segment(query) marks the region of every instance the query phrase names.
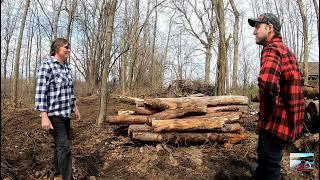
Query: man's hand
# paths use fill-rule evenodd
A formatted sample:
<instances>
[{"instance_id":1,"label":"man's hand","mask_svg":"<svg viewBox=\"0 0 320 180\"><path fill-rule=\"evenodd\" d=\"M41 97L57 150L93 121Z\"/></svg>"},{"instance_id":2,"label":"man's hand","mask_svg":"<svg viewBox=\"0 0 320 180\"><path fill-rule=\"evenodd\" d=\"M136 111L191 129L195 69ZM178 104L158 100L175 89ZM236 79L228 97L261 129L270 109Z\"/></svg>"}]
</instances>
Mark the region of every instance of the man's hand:
<instances>
[{"instance_id":1,"label":"man's hand","mask_svg":"<svg viewBox=\"0 0 320 180\"><path fill-rule=\"evenodd\" d=\"M46 130L53 129L54 129L49 118L48 119L48 115L47 112L42 112L41 115L41 120L42 118L41 124L42 128Z\"/></svg>"}]
</instances>

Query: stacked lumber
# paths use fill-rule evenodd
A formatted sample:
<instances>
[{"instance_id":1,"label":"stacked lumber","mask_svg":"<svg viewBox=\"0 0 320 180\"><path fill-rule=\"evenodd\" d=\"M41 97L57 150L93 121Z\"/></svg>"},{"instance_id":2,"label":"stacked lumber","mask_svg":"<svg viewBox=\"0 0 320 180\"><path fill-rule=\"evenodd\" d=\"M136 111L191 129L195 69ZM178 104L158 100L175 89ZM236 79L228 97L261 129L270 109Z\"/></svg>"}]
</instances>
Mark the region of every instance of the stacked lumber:
<instances>
[{"instance_id":1,"label":"stacked lumber","mask_svg":"<svg viewBox=\"0 0 320 180\"><path fill-rule=\"evenodd\" d=\"M157 142L189 142L193 143L208 142L238 143L244 140L248 137L244 132L244 128L239 123L243 114L248 112L248 105L249 101L246 96L208 96L204 97L193 97L171 98L152 98L142 99L126 97L121 97L123 101L132 103L135 102L136 106L135 110L133 111L126 110L118 112L118 115L114 116L109 116L109 124L121 125L125 124L129 125L128 132L129 137L134 141Z\"/></svg>"}]
</instances>

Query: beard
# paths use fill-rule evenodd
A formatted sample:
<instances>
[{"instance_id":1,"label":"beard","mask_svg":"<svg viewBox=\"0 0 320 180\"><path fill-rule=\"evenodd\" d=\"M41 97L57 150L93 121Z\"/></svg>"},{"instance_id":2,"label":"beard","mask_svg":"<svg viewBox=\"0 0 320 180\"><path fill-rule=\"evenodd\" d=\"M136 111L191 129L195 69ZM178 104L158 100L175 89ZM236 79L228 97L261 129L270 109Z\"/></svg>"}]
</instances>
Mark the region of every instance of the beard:
<instances>
[{"instance_id":1,"label":"beard","mask_svg":"<svg viewBox=\"0 0 320 180\"><path fill-rule=\"evenodd\" d=\"M267 42L267 37L259 39L256 39L256 44L261 45L265 45Z\"/></svg>"}]
</instances>

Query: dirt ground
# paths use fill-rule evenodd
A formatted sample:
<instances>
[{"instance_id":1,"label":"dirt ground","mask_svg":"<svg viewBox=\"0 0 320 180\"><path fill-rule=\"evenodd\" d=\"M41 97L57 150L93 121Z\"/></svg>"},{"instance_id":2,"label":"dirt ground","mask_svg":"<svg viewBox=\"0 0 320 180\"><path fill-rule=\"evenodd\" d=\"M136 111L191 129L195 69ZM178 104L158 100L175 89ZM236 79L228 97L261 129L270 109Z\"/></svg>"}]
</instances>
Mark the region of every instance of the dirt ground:
<instances>
[{"instance_id":1,"label":"dirt ground","mask_svg":"<svg viewBox=\"0 0 320 180\"><path fill-rule=\"evenodd\" d=\"M155 148L156 144L132 143L126 134L127 126L110 126L107 124L99 129L95 124L98 111L99 99L95 96L87 97L79 98L79 104L82 120L72 122L72 147L74 179L90 179L90 176L94 176L98 179L246 179L250 178L249 164L256 160L256 154L257 136L255 133L256 123L254 120L258 117L254 116L244 119L243 125L252 136L248 139L230 148L226 148L221 144L214 143L198 144L165 144L169 150L161 154L157 153ZM18 109L5 109L1 108L1 179L7 178L12 179L47 179L52 173L52 163L53 155L52 144L53 140L47 131L41 129L39 114L35 112L32 108ZM298 151L292 146L286 146L284 151L281 174L283 179L318 179L318 171L312 174L308 174L293 172L289 167L289 153ZM121 109L133 109L131 105L124 104L114 99L110 99L108 107L109 114L114 114ZM308 146L309 151L319 155L319 146ZM316 169L318 169L318 163L319 156L317 156Z\"/></svg>"}]
</instances>

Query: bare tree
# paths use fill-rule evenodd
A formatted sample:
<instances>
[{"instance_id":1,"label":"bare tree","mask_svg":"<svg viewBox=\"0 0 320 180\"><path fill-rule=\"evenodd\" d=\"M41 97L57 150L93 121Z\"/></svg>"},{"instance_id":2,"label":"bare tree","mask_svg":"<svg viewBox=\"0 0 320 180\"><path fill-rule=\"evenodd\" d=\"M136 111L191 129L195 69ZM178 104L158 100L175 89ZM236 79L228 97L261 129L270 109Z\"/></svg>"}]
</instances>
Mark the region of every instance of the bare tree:
<instances>
[{"instance_id":1,"label":"bare tree","mask_svg":"<svg viewBox=\"0 0 320 180\"><path fill-rule=\"evenodd\" d=\"M13 92L13 98L15 106L18 107L18 90L19 74L19 70L20 54L20 50L21 50L23 34L26 20L30 3L30 0L26 0L26 2L25 6L24 11L21 22L20 27L19 35L18 40L16 51L15 60L14 71L14 75Z\"/></svg>"},{"instance_id":2,"label":"bare tree","mask_svg":"<svg viewBox=\"0 0 320 180\"><path fill-rule=\"evenodd\" d=\"M70 41L71 41L71 34L73 22L74 22L74 18L76 10L78 4L78 0L72 0L70 4L67 3L70 1L66 0L65 0L66 8L66 10L68 14L68 19L67 30L67 34L66 38Z\"/></svg>"},{"instance_id":3,"label":"bare tree","mask_svg":"<svg viewBox=\"0 0 320 180\"><path fill-rule=\"evenodd\" d=\"M237 9L237 8L234 3L234 0L229 0L230 3L233 10L233 11L235 18L233 33L233 45L234 49L233 54L233 66L232 83L232 91L234 94L237 88L238 74L238 57L239 41L239 37L238 37L240 18L240 14Z\"/></svg>"},{"instance_id":4,"label":"bare tree","mask_svg":"<svg viewBox=\"0 0 320 180\"><path fill-rule=\"evenodd\" d=\"M55 13L54 15L52 27L53 36L52 39L53 40L57 38L58 30L58 24L60 15L62 8L63 2L65 1L61 0L60 1L58 8L56 10L55 1L52 3L54 4L53 8Z\"/></svg>"},{"instance_id":5,"label":"bare tree","mask_svg":"<svg viewBox=\"0 0 320 180\"><path fill-rule=\"evenodd\" d=\"M307 17L304 10L304 5L302 0L297 0L297 1L299 8L302 20L303 26L303 41L304 45L303 50L303 69L304 83L307 84L308 84L308 65L309 51L308 34L308 22Z\"/></svg>"},{"instance_id":6,"label":"bare tree","mask_svg":"<svg viewBox=\"0 0 320 180\"><path fill-rule=\"evenodd\" d=\"M107 44L106 48L105 55L106 60L104 65L103 72L101 88L100 106L99 115L97 121L97 126L101 126L104 121L106 117L107 105L108 92L107 91L108 86L109 68L110 63L111 59L112 39L113 33L114 20L117 4L117 0L112 0L108 9L108 16L106 34L106 40ZM108 6L108 3L105 5Z\"/></svg>"},{"instance_id":7,"label":"bare tree","mask_svg":"<svg viewBox=\"0 0 320 180\"><path fill-rule=\"evenodd\" d=\"M134 83L134 76L137 58L138 58L138 52L139 42L138 44L139 36L139 5L140 1L139 0L135 0L134 3L134 10L133 21L132 30L132 34L130 38L130 47L132 47L131 50L131 59L129 69L129 76L128 74L129 82L129 88L132 89L133 89Z\"/></svg>"},{"instance_id":8,"label":"bare tree","mask_svg":"<svg viewBox=\"0 0 320 180\"><path fill-rule=\"evenodd\" d=\"M125 0L125 6L123 22L123 29L121 37L120 51L123 51L127 48L125 47L129 47L127 42L127 38L129 37L129 27L128 8L128 0ZM123 95L127 93L126 92L127 86L126 87L127 81L127 75L128 57L128 53L126 52L119 58L121 58L120 65L120 83L121 91Z\"/></svg>"},{"instance_id":9,"label":"bare tree","mask_svg":"<svg viewBox=\"0 0 320 180\"><path fill-rule=\"evenodd\" d=\"M183 1L179 5L177 1L172 1L175 7L183 16L183 24L185 24L185 29L202 44L205 48L205 83L209 83L210 81L210 70L212 51L214 40L214 34L216 29L215 27L214 14L213 3L207 4L206 1L203 1L203 6L204 12L201 12L201 11L198 7L197 1L194 1L194 3L191 3L190 0L186 0L188 1ZM200 28L202 29L198 33L195 27L195 24L191 19L192 14L188 14L188 10L186 6L185 2L192 8L192 11L200 24ZM203 35L204 33L205 38L204 40ZM204 23L207 21L209 23Z\"/></svg>"},{"instance_id":10,"label":"bare tree","mask_svg":"<svg viewBox=\"0 0 320 180\"><path fill-rule=\"evenodd\" d=\"M218 0L213 2L215 7L217 16L216 17L217 22L219 30L219 48L218 52L217 69L216 94L221 95L226 93L226 84L225 80L226 74L226 70L225 65L226 67L227 56L226 52L227 52L226 46L225 29L224 9L224 5L223 0Z\"/></svg>"},{"instance_id":11,"label":"bare tree","mask_svg":"<svg viewBox=\"0 0 320 180\"><path fill-rule=\"evenodd\" d=\"M15 16L9 9L12 7L8 5L8 9L4 12L5 14L3 18L1 19L5 21L5 23L2 27L4 28L4 31L2 31L4 38L4 44L5 42L4 49L3 64L1 63L3 66L3 71L2 71L4 80L5 79L7 79L7 67L9 52L9 46L17 23L18 13Z\"/></svg>"}]
</instances>

